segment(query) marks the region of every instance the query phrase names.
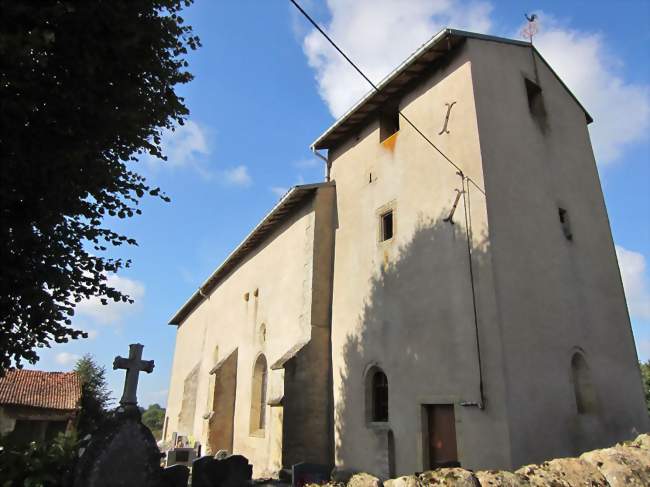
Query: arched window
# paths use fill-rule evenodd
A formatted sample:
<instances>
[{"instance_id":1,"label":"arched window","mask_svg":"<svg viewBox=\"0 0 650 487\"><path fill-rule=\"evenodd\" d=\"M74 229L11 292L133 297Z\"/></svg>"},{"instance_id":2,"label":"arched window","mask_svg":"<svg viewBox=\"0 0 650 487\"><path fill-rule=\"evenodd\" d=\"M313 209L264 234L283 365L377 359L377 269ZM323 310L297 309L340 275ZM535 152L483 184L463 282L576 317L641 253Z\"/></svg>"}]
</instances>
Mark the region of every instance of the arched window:
<instances>
[{"instance_id":1,"label":"arched window","mask_svg":"<svg viewBox=\"0 0 650 487\"><path fill-rule=\"evenodd\" d=\"M595 389L591 380L591 375L586 361L582 353L577 352L572 356L571 365L571 371L576 405L578 414L591 414L597 411L597 403Z\"/></svg>"},{"instance_id":2,"label":"arched window","mask_svg":"<svg viewBox=\"0 0 650 487\"><path fill-rule=\"evenodd\" d=\"M267 362L264 355L260 354L257 359L254 366L253 373L251 396L250 425L250 433L261 432L265 429L266 395L267 383Z\"/></svg>"},{"instance_id":3,"label":"arched window","mask_svg":"<svg viewBox=\"0 0 650 487\"><path fill-rule=\"evenodd\" d=\"M367 420L371 422L388 422L388 383L386 375L382 370L377 367L372 367L368 372L366 378L366 402Z\"/></svg>"}]
</instances>

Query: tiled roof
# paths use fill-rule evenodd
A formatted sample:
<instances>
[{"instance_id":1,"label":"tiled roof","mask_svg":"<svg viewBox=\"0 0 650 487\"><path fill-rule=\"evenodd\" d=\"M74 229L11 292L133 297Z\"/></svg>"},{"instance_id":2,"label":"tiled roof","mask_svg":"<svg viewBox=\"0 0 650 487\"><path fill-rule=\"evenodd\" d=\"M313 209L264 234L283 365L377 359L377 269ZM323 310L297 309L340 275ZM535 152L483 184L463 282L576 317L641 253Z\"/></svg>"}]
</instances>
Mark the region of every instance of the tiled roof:
<instances>
[{"instance_id":1,"label":"tiled roof","mask_svg":"<svg viewBox=\"0 0 650 487\"><path fill-rule=\"evenodd\" d=\"M79 376L74 372L48 372L33 370L12 370L7 372L5 376L0 378L0 405L17 405L64 410L72 410L77 408L81 395L81 382Z\"/></svg>"}]
</instances>

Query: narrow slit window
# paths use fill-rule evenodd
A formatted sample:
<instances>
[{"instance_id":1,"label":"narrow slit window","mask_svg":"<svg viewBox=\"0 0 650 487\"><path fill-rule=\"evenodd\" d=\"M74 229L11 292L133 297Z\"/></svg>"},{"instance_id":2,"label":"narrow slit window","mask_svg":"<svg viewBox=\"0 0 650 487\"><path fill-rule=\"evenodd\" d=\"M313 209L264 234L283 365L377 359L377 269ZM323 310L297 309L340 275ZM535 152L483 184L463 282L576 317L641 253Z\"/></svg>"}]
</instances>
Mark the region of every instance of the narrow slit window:
<instances>
[{"instance_id":1,"label":"narrow slit window","mask_svg":"<svg viewBox=\"0 0 650 487\"><path fill-rule=\"evenodd\" d=\"M544 103L541 87L536 83L526 78L525 79L525 84L529 108L531 114L540 127L544 130L546 129L546 123L547 115Z\"/></svg>"},{"instance_id":2,"label":"narrow slit window","mask_svg":"<svg viewBox=\"0 0 650 487\"><path fill-rule=\"evenodd\" d=\"M392 109L384 111L381 115L380 120L380 142L384 141L394 134L399 131L399 112L397 108Z\"/></svg>"},{"instance_id":3,"label":"narrow slit window","mask_svg":"<svg viewBox=\"0 0 650 487\"><path fill-rule=\"evenodd\" d=\"M382 241L390 240L393 236L394 231L393 210L389 210L380 216L380 236Z\"/></svg>"},{"instance_id":4,"label":"narrow slit window","mask_svg":"<svg viewBox=\"0 0 650 487\"><path fill-rule=\"evenodd\" d=\"M559 218L565 238L568 240L572 240L573 238L572 232L569 219L569 215L567 210L563 208L558 208L558 212Z\"/></svg>"}]
</instances>

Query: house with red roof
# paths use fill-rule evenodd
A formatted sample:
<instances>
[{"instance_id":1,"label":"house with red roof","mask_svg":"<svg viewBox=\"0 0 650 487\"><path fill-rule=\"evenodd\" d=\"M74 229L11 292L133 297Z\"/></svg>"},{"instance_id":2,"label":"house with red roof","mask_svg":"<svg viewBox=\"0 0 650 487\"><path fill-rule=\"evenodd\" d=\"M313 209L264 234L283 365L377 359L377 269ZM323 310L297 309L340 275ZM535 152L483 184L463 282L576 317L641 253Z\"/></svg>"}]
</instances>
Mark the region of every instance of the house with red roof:
<instances>
[{"instance_id":1,"label":"house with red roof","mask_svg":"<svg viewBox=\"0 0 650 487\"><path fill-rule=\"evenodd\" d=\"M73 429L80 405L81 393L81 380L76 372L49 372L34 370L10 370L0 380L0 435L12 434L15 439L21 441L49 441L58 434Z\"/></svg>"}]
</instances>

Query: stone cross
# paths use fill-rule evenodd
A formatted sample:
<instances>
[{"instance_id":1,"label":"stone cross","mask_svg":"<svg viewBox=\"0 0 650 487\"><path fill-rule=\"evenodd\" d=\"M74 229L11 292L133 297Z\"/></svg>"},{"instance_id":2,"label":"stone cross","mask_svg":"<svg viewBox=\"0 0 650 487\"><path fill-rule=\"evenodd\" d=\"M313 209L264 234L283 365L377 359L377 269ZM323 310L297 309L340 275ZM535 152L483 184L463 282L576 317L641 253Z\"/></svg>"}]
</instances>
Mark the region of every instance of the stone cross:
<instances>
[{"instance_id":1,"label":"stone cross","mask_svg":"<svg viewBox=\"0 0 650 487\"><path fill-rule=\"evenodd\" d=\"M141 360L143 347L143 344L130 344L129 357L125 358L119 356L115 357L113 364L113 369L123 369L127 370L123 394L120 403L122 406L133 405L137 405L137 399L136 394L137 390L138 378L140 371L151 373L154 368L154 360L149 361Z\"/></svg>"}]
</instances>

